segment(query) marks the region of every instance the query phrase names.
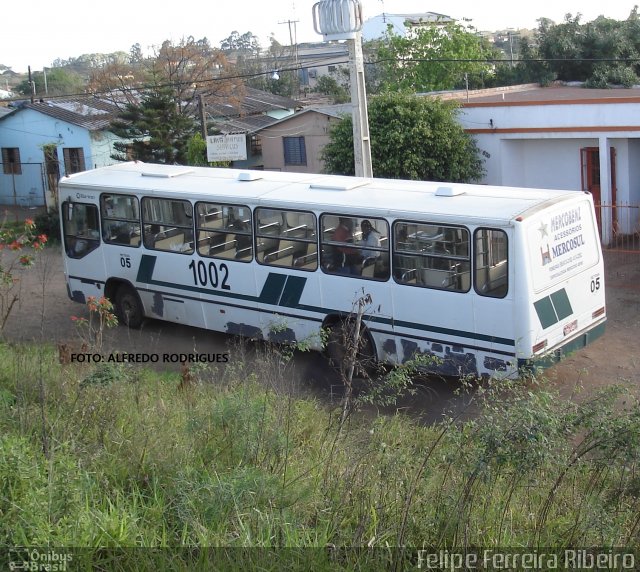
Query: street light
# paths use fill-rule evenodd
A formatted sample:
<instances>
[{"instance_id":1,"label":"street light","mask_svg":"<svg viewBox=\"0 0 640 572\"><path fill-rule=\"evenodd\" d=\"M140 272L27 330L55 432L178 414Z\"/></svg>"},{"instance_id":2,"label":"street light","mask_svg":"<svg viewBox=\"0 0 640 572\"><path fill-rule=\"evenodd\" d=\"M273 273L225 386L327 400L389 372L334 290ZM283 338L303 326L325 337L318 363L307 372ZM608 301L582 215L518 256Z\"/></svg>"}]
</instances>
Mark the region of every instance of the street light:
<instances>
[{"instance_id":1,"label":"street light","mask_svg":"<svg viewBox=\"0 0 640 572\"><path fill-rule=\"evenodd\" d=\"M361 35L362 22L362 6L359 0L322 0L313 6L312 12L315 32L324 36L324 41L346 40L349 48L350 82L350 88L352 107L355 170L355 176L373 177L365 85Z\"/></svg>"}]
</instances>

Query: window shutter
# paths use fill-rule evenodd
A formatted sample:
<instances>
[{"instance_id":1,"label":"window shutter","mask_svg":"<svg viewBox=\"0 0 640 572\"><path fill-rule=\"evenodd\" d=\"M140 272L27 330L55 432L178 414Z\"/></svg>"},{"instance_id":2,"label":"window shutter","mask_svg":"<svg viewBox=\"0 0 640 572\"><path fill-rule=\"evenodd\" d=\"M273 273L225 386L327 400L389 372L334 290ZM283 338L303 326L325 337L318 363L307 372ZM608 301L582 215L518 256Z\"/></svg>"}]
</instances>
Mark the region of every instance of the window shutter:
<instances>
[{"instance_id":1,"label":"window shutter","mask_svg":"<svg viewBox=\"0 0 640 572\"><path fill-rule=\"evenodd\" d=\"M283 137L284 155L284 161L285 165L307 165L305 140L304 137Z\"/></svg>"},{"instance_id":2,"label":"window shutter","mask_svg":"<svg viewBox=\"0 0 640 572\"><path fill-rule=\"evenodd\" d=\"M63 148L63 155L66 174L71 174L85 170L85 160L83 148Z\"/></svg>"},{"instance_id":3,"label":"window shutter","mask_svg":"<svg viewBox=\"0 0 640 572\"><path fill-rule=\"evenodd\" d=\"M15 174L19 175L22 174L19 148L2 148L2 152L3 174Z\"/></svg>"}]
</instances>

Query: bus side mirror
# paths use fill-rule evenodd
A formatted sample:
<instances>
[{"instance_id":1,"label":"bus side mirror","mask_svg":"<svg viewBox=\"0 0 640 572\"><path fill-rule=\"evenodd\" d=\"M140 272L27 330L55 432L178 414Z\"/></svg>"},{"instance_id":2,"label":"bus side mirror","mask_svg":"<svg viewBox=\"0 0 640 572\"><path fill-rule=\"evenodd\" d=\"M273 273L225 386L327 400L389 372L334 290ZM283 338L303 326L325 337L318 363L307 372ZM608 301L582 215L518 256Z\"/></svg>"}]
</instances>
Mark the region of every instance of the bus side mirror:
<instances>
[{"instance_id":1,"label":"bus side mirror","mask_svg":"<svg viewBox=\"0 0 640 572\"><path fill-rule=\"evenodd\" d=\"M63 215L66 220L70 222L73 218L73 206L74 206L72 202L68 200L67 200L63 202L62 207Z\"/></svg>"}]
</instances>

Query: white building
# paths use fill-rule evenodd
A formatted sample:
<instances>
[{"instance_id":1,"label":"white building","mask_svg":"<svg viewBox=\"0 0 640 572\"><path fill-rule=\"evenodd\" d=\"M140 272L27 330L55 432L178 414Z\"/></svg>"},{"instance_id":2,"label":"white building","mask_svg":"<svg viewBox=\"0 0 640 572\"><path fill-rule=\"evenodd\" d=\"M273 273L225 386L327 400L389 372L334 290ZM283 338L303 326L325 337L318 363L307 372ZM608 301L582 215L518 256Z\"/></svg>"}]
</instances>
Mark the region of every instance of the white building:
<instances>
[{"instance_id":1,"label":"white building","mask_svg":"<svg viewBox=\"0 0 640 572\"><path fill-rule=\"evenodd\" d=\"M363 24L362 29L362 38L366 41L382 38L386 33L390 25L394 34L400 36L406 36L409 29L432 24L442 24L455 21L448 16L442 14L431 12L424 13L397 14L383 13L366 20Z\"/></svg>"},{"instance_id":2,"label":"white building","mask_svg":"<svg viewBox=\"0 0 640 572\"><path fill-rule=\"evenodd\" d=\"M624 234L637 232L640 228L635 217L618 220L616 205L640 205L640 89L587 89L579 87L540 87L533 85L471 93L467 101L462 93L463 101L459 119L466 131L474 136L485 161L486 174L483 182L488 184L537 188L553 188L592 192L595 203L610 207L602 210L601 232L606 243L612 235L613 229Z\"/></svg>"}]
</instances>

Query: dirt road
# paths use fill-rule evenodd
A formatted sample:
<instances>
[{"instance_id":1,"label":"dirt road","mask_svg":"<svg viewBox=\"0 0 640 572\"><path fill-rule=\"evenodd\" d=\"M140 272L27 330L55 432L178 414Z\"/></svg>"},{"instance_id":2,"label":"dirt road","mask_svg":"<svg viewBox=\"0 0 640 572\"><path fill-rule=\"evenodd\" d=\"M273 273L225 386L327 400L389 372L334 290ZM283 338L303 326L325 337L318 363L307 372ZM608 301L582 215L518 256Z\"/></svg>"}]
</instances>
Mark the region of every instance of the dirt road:
<instances>
[{"instance_id":1,"label":"dirt road","mask_svg":"<svg viewBox=\"0 0 640 572\"><path fill-rule=\"evenodd\" d=\"M596 388L621 381L640 383L640 255L605 253L608 321L606 334L586 348L569 357L546 373L567 397L572 394L578 381L583 383L586 394ZM39 266L22 272L20 287L20 303L14 310L5 330L5 338L11 341L38 341L76 343L79 339L75 324L71 319L72 315L89 317L85 307L68 299L62 269L62 260L59 248L50 248L45 251ZM149 319L141 330L130 330L120 326L107 331L105 342L105 351L120 350L161 354L165 352L234 352L228 346L230 338L226 335ZM300 355L295 361L297 384L315 394L330 395L339 383L318 353ZM435 380L422 389L421 396L412 400L408 407L419 410L430 418L436 418L441 410L456 403L455 388L450 381Z\"/></svg>"}]
</instances>

